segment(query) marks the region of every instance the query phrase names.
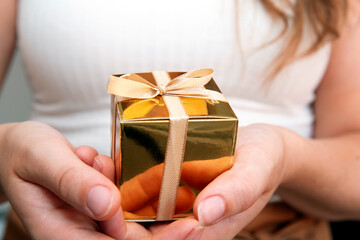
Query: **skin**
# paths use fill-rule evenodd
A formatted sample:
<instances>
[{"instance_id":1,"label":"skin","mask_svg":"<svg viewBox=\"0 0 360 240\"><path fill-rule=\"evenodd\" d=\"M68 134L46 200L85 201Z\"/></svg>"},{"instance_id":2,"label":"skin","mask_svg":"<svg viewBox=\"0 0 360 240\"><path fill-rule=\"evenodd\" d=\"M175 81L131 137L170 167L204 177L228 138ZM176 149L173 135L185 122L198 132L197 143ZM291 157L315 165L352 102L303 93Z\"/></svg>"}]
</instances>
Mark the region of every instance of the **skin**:
<instances>
[{"instance_id":1,"label":"skin","mask_svg":"<svg viewBox=\"0 0 360 240\"><path fill-rule=\"evenodd\" d=\"M193 205L195 217L181 220L168 224L153 225L147 228L135 223L125 223L123 219L120 196L113 182L113 166L109 157L98 155L95 149L85 146L75 148L58 132L45 124L33 122L1 124L0 129L0 175L1 189L34 239L215 239L230 239L250 222L261 211L275 191L288 203L299 210L316 217L335 220L346 219L360 219L360 191L358 187L360 166L360 80L360 28L359 24L350 21L340 38L334 42L330 62L321 84L317 90L314 110L316 118L314 139L305 139L287 129L261 124L240 128L237 140L234 166L213 180L197 197ZM15 2L11 0L2 0L0 6L0 82L4 75L14 47L15 35ZM102 200L110 207L96 214L89 210L87 198L90 190L96 186L103 186L111 192L110 198ZM207 211L207 202L216 206ZM94 220L100 221L100 226Z\"/></svg>"}]
</instances>

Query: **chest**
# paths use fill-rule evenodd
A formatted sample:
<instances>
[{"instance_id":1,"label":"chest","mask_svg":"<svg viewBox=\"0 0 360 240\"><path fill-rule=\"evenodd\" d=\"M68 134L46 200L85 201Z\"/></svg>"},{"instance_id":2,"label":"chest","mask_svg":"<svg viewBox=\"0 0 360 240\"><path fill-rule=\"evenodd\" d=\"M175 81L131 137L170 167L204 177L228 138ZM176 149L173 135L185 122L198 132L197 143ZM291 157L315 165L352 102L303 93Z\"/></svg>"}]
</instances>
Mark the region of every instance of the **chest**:
<instances>
[{"instance_id":1,"label":"chest","mask_svg":"<svg viewBox=\"0 0 360 240\"><path fill-rule=\"evenodd\" d=\"M77 101L108 97L105 90L108 76L113 73L140 72L156 70L185 71L206 67L215 68L215 78L226 96L250 99L279 105L291 103L304 104L311 102L315 90L327 65L329 46L322 49L316 53L289 66L276 78L268 89L263 89L264 74L282 49L283 40L264 48L259 47L272 39L282 30L282 26L274 23L259 2L254 0L242 0L236 5L236 1L204 0L195 1L187 0L182 1L160 0L107 1L65 0L59 1L21 0L19 6L19 44L36 98L40 101L60 101L65 98Z\"/></svg>"}]
</instances>

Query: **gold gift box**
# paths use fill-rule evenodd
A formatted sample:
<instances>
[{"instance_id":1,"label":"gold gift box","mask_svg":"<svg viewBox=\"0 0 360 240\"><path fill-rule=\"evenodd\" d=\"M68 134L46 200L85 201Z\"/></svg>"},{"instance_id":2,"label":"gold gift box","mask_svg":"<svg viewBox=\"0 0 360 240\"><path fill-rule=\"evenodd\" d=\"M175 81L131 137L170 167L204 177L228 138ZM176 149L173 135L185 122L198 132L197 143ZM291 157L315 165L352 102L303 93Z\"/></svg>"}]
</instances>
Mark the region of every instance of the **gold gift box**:
<instances>
[{"instance_id":1,"label":"gold gift box","mask_svg":"<svg viewBox=\"0 0 360 240\"><path fill-rule=\"evenodd\" d=\"M157 210L164 166L164 161L169 129L169 114L161 96L148 99L136 99L120 101L116 101L113 95L112 114L112 154L116 169L116 183L119 187L122 199L122 207L126 221L147 222L157 221ZM214 102L207 99L198 98L180 97L182 103L186 112L189 117L188 122L186 142L181 172L180 185L177 191L176 202L173 219L177 219L192 215L192 208L196 195L210 182L233 165L234 152L238 122L236 116L227 102ZM153 84L156 84L152 73L136 73ZM212 78L204 87L208 89L221 92ZM184 73L181 72L168 72L171 80Z\"/></svg>"}]
</instances>

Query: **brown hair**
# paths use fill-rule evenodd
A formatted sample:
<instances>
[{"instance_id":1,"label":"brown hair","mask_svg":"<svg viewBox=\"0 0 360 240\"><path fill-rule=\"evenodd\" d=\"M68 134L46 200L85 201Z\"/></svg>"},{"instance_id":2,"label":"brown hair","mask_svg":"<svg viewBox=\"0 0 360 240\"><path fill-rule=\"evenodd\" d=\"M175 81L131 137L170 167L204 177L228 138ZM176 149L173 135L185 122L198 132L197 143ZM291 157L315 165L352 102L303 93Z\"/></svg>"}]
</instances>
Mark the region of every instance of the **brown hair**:
<instances>
[{"instance_id":1,"label":"brown hair","mask_svg":"<svg viewBox=\"0 0 360 240\"><path fill-rule=\"evenodd\" d=\"M312 53L321 47L325 43L333 40L339 37L342 25L344 24L348 7L348 0L275 0L261 0L264 6L272 17L275 19L281 19L284 24L284 29L275 39L266 44L267 45L272 43L287 34L286 43L282 51L277 58L276 62L271 66L270 79L280 72L282 68L300 57L306 56ZM304 52L297 56L297 51L302 38L305 22L307 22L315 35L315 39L311 46ZM279 5L273 2L284 4L292 10L293 15L289 17Z\"/></svg>"}]
</instances>

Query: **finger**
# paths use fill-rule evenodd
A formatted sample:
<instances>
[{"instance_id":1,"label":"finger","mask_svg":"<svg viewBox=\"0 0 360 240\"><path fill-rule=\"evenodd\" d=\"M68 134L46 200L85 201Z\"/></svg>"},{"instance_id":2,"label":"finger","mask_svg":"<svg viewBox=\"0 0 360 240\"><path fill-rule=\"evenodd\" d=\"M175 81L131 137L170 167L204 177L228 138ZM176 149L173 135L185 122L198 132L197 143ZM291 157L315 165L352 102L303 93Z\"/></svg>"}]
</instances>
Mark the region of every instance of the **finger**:
<instances>
[{"instance_id":1,"label":"finger","mask_svg":"<svg viewBox=\"0 0 360 240\"><path fill-rule=\"evenodd\" d=\"M128 222L127 221L126 226L127 231L125 240L131 240L148 239L152 239L152 233L148 230L139 224L134 222Z\"/></svg>"},{"instance_id":2,"label":"finger","mask_svg":"<svg viewBox=\"0 0 360 240\"><path fill-rule=\"evenodd\" d=\"M157 225L150 227L150 231L154 232L152 238L147 237L142 239L144 240L147 239L166 240L170 239L175 240L181 240L186 239L190 240L195 239L200 239L203 229L200 225L198 221L197 221L193 218L189 217L181 220L175 221L170 224L166 225L163 224Z\"/></svg>"},{"instance_id":3,"label":"finger","mask_svg":"<svg viewBox=\"0 0 360 240\"><path fill-rule=\"evenodd\" d=\"M77 148L76 147L75 153L80 160L81 160L88 165L91 166L100 172L113 182L114 182L115 173L115 169L113 160L109 157L104 155L98 155L97 151L95 149L88 146L81 146Z\"/></svg>"},{"instance_id":4,"label":"finger","mask_svg":"<svg viewBox=\"0 0 360 240\"><path fill-rule=\"evenodd\" d=\"M217 240L232 239L253 220L264 207L268 201L268 200L272 194L268 192L264 194L250 207L246 210L240 213L224 219L210 226L205 227L202 234L201 239L208 240Z\"/></svg>"},{"instance_id":5,"label":"finger","mask_svg":"<svg viewBox=\"0 0 360 240\"><path fill-rule=\"evenodd\" d=\"M99 172L83 163L74 153L67 143L61 139L48 137L46 140L47 147L39 146L41 144L35 144L31 150L31 154L26 161L22 161L22 168L16 168L16 172L18 176L27 181L33 182L45 187L75 208L93 218L99 220L104 220L109 218L115 214L120 206L120 195L118 190L113 183Z\"/></svg>"},{"instance_id":6,"label":"finger","mask_svg":"<svg viewBox=\"0 0 360 240\"><path fill-rule=\"evenodd\" d=\"M83 161L85 163L90 166L93 166L94 160L94 159L98 154L98 152L93 148L89 146L87 146L83 145L85 146L80 146L75 149L75 153L79 159Z\"/></svg>"},{"instance_id":7,"label":"finger","mask_svg":"<svg viewBox=\"0 0 360 240\"><path fill-rule=\"evenodd\" d=\"M104 155L97 155L94 159L94 161L92 166L97 170L107 177L110 181L114 182L115 180L115 168L113 160L109 157Z\"/></svg>"},{"instance_id":8,"label":"finger","mask_svg":"<svg viewBox=\"0 0 360 240\"><path fill-rule=\"evenodd\" d=\"M253 151L253 149L244 149L241 153L241 159L238 159L233 168L219 176L204 189L198 196L194 204L194 212L202 225L207 226L214 224L222 219L229 217L244 211L253 205L258 198L267 190L267 182L270 178L270 171L267 171L266 167L259 164L261 163L270 162L262 151Z\"/></svg>"},{"instance_id":9,"label":"finger","mask_svg":"<svg viewBox=\"0 0 360 240\"><path fill-rule=\"evenodd\" d=\"M66 204L46 189L36 184L20 181L14 186L15 190L28 197L13 201L12 204L15 208L17 213L21 218L26 227L30 232L32 239L46 239L59 240L66 239L73 240L77 239L102 240L111 240L112 238L98 232L99 228L95 221L80 213L70 206Z\"/></svg>"},{"instance_id":10,"label":"finger","mask_svg":"<svg viewBox=\"0 0 360 240\"><path fill-rule=\"evenodd\" d=\"M181 220L175 221L171 223L160 223L151 225L148 230L147 230L138 224L134 223L127 223L127 235L126 240L148 240L152 239L161 240L166 240L170 239L175 240L179 240L188 239L186 240L200 239L203 229L200 225L198 221L196 221L193 217L189 217Z\"/></svg>"},{"instance_id":11,"label":"finger","mask_svg":"<svg viewBox=\"0 0 360 240\"><path fill-rule=\"evenodd\" d=\"M119 209L117 213L109 219L100 223L101 228L103 232L107 235L112 237L115 239L125 239L126 237L126 224L123 219L124 219L124 217L121 209Z\"/></svg>"}]
</instances>

